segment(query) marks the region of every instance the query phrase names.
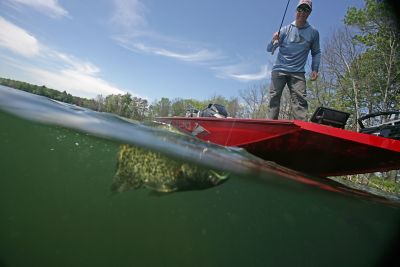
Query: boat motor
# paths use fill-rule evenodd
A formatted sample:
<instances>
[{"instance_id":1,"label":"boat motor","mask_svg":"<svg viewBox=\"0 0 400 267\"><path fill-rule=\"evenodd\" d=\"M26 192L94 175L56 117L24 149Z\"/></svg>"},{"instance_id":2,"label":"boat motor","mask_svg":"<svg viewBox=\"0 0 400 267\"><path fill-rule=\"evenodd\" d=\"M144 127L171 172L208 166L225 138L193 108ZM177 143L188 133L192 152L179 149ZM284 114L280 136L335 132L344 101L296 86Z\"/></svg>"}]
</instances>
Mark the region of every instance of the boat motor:
<instances>
[{"instance_id":1,"label":"boat motor","mask_svg":"<svg viewBox=\"0 0 400 267\"><path fill-rule=\"evenodd\" d=\"M226 118L228 117L228 113L223 105L212 103L210 103L205 109L200 112L200 117L211 117L222 118Z\"/></svg>"}]
</instances>

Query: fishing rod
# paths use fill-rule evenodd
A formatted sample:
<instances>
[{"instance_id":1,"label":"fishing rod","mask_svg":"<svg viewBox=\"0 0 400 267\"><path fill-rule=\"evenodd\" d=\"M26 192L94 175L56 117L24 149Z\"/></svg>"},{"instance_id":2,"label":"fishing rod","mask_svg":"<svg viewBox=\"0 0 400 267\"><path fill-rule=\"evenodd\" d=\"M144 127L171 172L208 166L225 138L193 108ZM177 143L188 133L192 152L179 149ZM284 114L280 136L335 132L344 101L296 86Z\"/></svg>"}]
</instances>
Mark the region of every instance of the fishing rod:
<instances>
[{"instance_id":1,"label":"fishing rod","mask_svg":"<svg viewBox=\"0 0 400 267\"><path fill-rule=\"evenodd\" d=\"M279 29L278 34L278 39L273 42L273 45L271 54L273 55L275 51L276 47L277 49L277 44L279 43L279 39L280 31L282 27L286 13L290 2L290 0L288 0L287 3L284 13Z\"/></svg>"}]
</instances>

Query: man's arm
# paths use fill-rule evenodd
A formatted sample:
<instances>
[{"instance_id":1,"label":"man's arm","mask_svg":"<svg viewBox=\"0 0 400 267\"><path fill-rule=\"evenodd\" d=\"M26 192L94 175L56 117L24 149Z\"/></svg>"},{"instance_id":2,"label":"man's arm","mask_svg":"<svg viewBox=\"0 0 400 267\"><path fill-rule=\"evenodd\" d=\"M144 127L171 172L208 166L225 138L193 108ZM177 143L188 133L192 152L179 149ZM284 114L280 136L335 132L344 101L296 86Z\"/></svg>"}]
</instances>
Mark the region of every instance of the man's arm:
<instances>
[{"instance_id":1,"label":"man's arm","mask_svg":"<svg viewBox=\"0 0 400 267\"><path fill-rule=\"evenodd\" d=\"M315 29L315 34L313 42L311 47L311 51L312 61L311 70L317 72L319 71L319 67L321 58L321 54L319 32L316 30Z\"/></svg>"},{"instance_id":2,"label":"man's arm","mask_svg":"<svg viewBox=\"0 0 400 267\"><path fill-rule=\"evenodd\" d=\"M321 57L321 53L319 37L319 33L316 29L315 31L315 35L311 48L312 62L311 67L312 73L311 71L310 79L313 81L317 79L318 75L319 68Z\"/></svg>"}]
</instances>

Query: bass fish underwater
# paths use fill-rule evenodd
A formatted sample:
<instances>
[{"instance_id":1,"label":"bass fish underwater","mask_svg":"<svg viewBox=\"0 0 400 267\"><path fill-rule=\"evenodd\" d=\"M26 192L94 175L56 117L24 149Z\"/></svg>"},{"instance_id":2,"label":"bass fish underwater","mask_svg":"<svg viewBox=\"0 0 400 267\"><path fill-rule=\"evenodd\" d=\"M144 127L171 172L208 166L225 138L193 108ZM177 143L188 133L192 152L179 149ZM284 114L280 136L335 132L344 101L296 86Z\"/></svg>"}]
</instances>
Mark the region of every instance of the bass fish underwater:
<instances>
[{"instance_id":1,"label":"bass fish underwater","mask_svg":"<svg viewBox=\"0 0 400 267\"><path fill-rule=\"evenodd\" d=\"M128 145L122 145L118 153L117 170L111 188L112 192L122 192L130 190L138 189L142 187L148 188L158 192L170 192L190 190L198 190L205 189L219 185L228 179L229 174L208 169L195 164L172 159L161 154L137 147Z\"/></svg>"}]
</instances>

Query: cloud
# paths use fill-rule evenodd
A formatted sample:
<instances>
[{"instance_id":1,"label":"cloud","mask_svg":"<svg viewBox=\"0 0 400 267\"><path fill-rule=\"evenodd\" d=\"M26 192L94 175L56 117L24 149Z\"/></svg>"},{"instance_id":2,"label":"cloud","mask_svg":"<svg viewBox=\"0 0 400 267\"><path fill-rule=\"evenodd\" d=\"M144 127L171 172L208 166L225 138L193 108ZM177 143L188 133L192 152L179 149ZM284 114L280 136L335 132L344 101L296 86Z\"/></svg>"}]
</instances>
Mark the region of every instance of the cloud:
<instances>
[{"instance_id":1,"label":"cloud","mask_svg":"<svg viewBox=\"0 0 400 267\"><path fill-rule=\"evenodd\" d=\"M221 59L221 53L211 50L205 46L193 43L195 42L184 41L174 38L164 36L156 32L151 31L148 27L146 16L147 9L143 3L139 0L114 0L114 9L110 21L120 33L113 38L119 45L133 52L166 57L186 62L203 63Z\"/></svg>"},{"instance_id":2,"label":"cloud","mask_svg":"<svg viewBox=\"0 0 400 267\"><path fill-rule=\"evenodd\" d=\"M203 63L212 61L220 59L223 56L218 52L214 51L204 48L200 47L187 49L188 51L176 51L162 47L153 46L142 43L119 38L119 44L129 50L140 53L144 53L176 59L181 61L199 63ZM175 47L176 50L181 48Z\"/></svg>"},{"instance_id":3,"label":"cloud","mask_svg":"<svg viewBox=\"0 0 400 267\"><path fill-rule=\"evenodd\" d=\"M262 66L259 72L255 73L246 73L244 67L239 65L244 61L237 56L228 56L228 53L223 52L212 45L199 42L189 41L179 38L167 36L150 29L146 17L147 10L144 4L139 0L114 0L114 9L111 18L112 25L117 27L113 29L120 33L111 37L120 46L135 53L157 56L173 59L183 62L190 63L207 68L214 72L217 78L230 79L243 82L248 82L262 80L267 78L268 72L267 66Z\"/></svg>"},{"instance_id":4,"label":"cloud","mask_svg":"<svg viewBox=\"0 0 400 267\"><path fill-rule=\"evenodd\" d=\"M104 95L115 94L124 94L125 92L121 90L100 78L95 76L92 76L74 69L62 69L57 71L51 70L51 71L43 69L37 68L28 68L26 70L31 77L37 81L46 84L46 86L60 90L64 90L73 95L89 98L92 98L100 94Z\"/></svg>"},{"instance_id":5,"label":"cloud","mask_svg":"<svg viewBox=\"0 0 400 267\"><path fill-rule=\"evenodd\" d=\"M13 7L17 9L21 6L24 6L32 8L48 16L53 18L68 17L68 11L63 8L58 2L58 0L8 0L8 1Z\"/></svg>"},{"instance_id":6,"label":"cloud","mask_svg":"<svg viewBox=\"0 0 400 267\"><path fill-rule=\"evenodd\" d=\"M114 7L113 14L111 18L111 23L117 26L126 30L131 30L140 27L146 26L147 22L145 17L146 9L144 5L138 0L113 0Z\"/></svg>"},{"instance_id":7,"label":"cloud","mask_svg":"<svg viewBox=\"0 0 400 267\"><path fill-rule=\"evenodd\" d=\"M0 16L0 47L8 49L17 54L21 55L25 57L34 57L40 53L40 47L39 43L35 37L23 29L10 22L6 20Z\"/></svg>"},{"instance_id":8,"label":"cloud","mask_svg":"<svg viewBox=\"0 0 400 267\"><path fill-rule=\"evenodd\" d=\"M137 32L132 34L123 34L113 38L122 47L136 53L147 54L157 56L161 56L185 62L193 63L201 66L205 66L215 72L216 77L226 79L231 79L243 82L248 82L266 79L268 74L268 66L261 66L259 72L253 73L246 73L247 67L243 65L248 65L251 63L243 63L243 59L237 57L228 57L226 53L222 52L217 49L211 49L209 45L180 40L166 37L156 33L148 32Z\"/></svg>"},{"instance_id":9,"label":"cloud","mask_svg":"<svg viewBox=\"0 0 400 267\"><path fill-rule=\"evenodd\" d=\"M212 68L218 72L218 77L223 78L228 78L243 82L247 82L256 81L262 80L268 78L268 74L269 72L268 67L267 65L261 66L259 72L253 73L246 73L243 66L241 65L230 65L232 66L216 67Z\"/></svg>"},{"instance_id":10,"label":"cloud","mask_svg":"<svg viewBox=\"0 0 400 267\"><path fill-rule=\"evenodd\" d=\"M73 95L85 97L94 97L99 94L107 95L112 94L124 94L125 92L99 77L101 70L94 64L88 61L82 60L74 56L63 53L42 45L34 36L28 33L23 29L0 17L0 47L6 48L16 54L24 56L22 57L15 57L6 56L5 53L0 54L3 64L18 71L22 77L29 77L29 81L38 84L43 84L54 89L65 90Z\"/></svg>"},{"instance_id":11,"label":"cloud","mask_svg":"<svg viewBox=\"0 0 400 267\"><path fill-rule=\"evenodd\" d=\"M51 56L57 60L57 59L64 63L66 68L71 68L81 73L83 73L89 75L95 75L100 72L100 69L96 66L90 62L80 60L73 56L62 53L55 51L51 51L53 52L48 53L50 57Z\"/></svg>"},{"instance_id":12,"label":"cloud","mask_svg":"<svg viewBox=\"0 0 400 267\"><path fill-rule=\"evenodd\" d=\"M7 65L9 70L14 68L13 74L23 78L23 80L29 82L40 85L45 85L48 87L63 91L64 90L73 95L88 98L93 98L100 94L105 96L111 94L125 94L126 92L106 81L94 73L81 71L85 69L88 64L96 68L97 70L96 74L101 71L91 63L78 60L75 62L66 63L75 57L65 55L69 58L67 61L61 60L57 60L56 57L44 55L43 60L47 62L51 61L51 67L48 68L41 66L40 60L32 62L26 62L22 60L1 55L0 55L2 62ZM55 54L58 52L50 52L50 54Z\"/></svg>"}]
</instances>

